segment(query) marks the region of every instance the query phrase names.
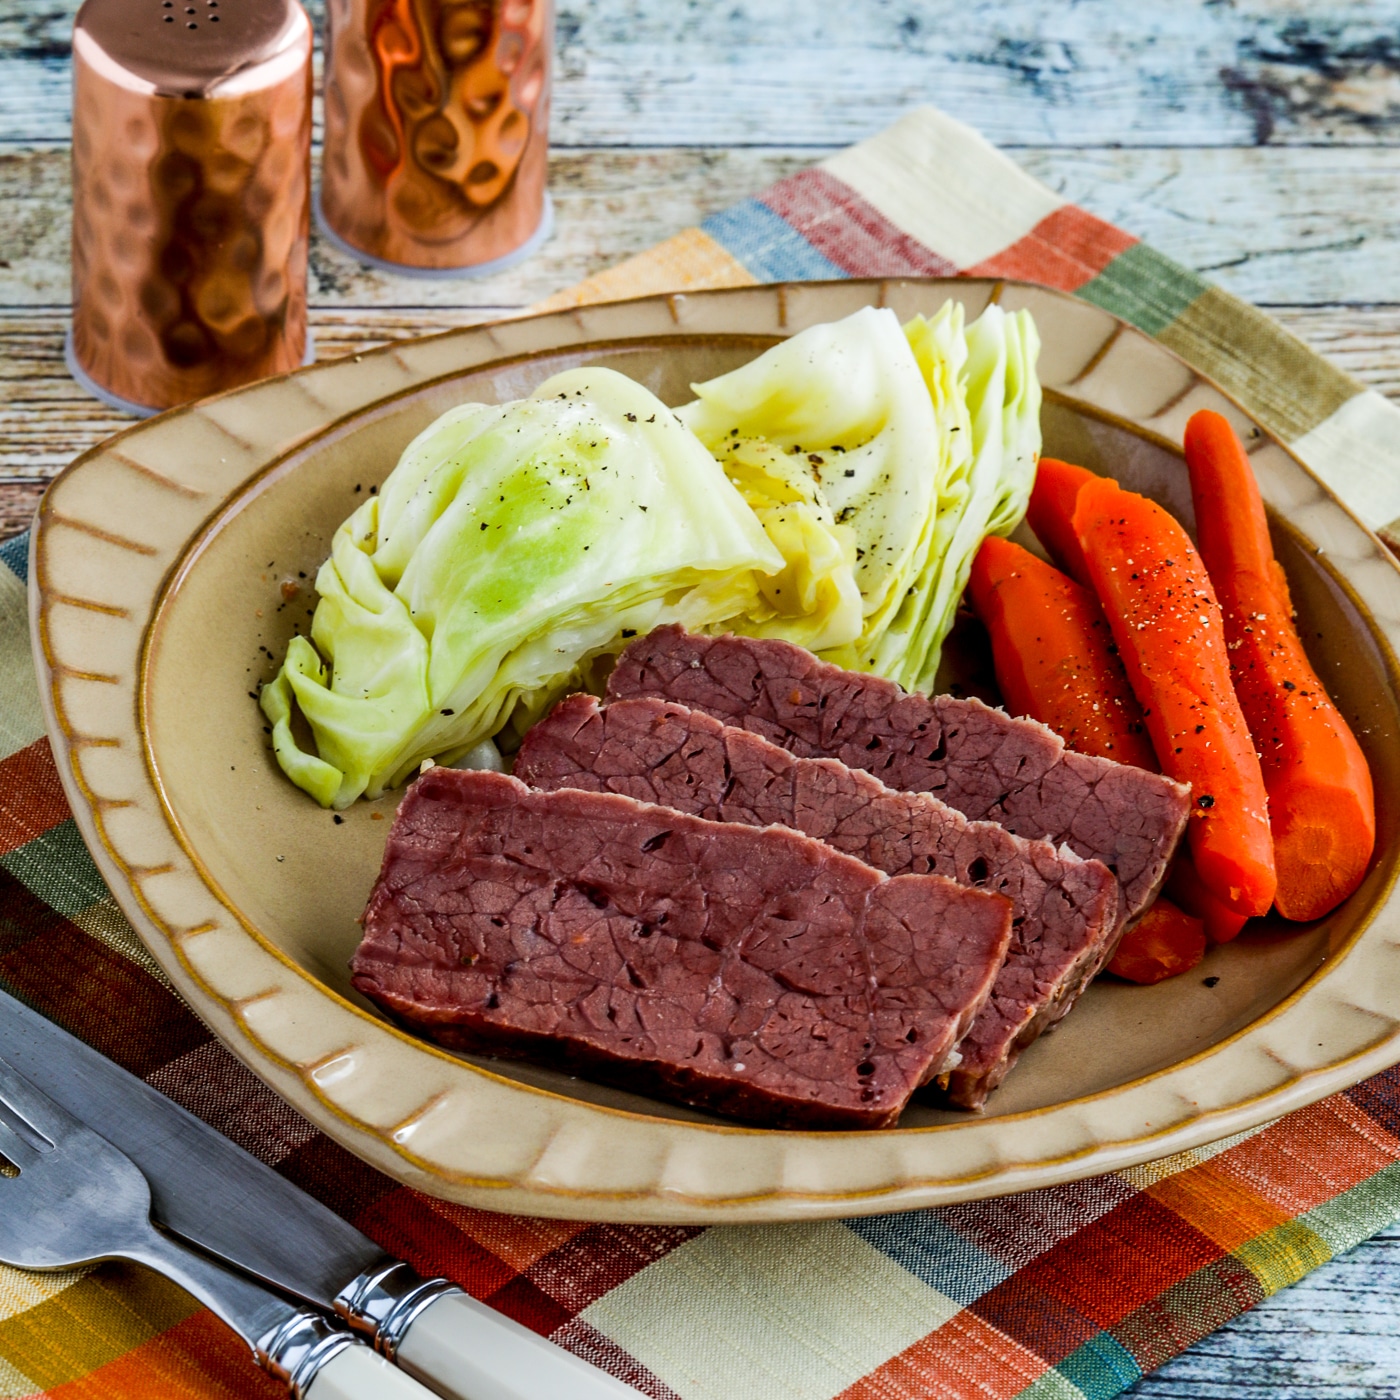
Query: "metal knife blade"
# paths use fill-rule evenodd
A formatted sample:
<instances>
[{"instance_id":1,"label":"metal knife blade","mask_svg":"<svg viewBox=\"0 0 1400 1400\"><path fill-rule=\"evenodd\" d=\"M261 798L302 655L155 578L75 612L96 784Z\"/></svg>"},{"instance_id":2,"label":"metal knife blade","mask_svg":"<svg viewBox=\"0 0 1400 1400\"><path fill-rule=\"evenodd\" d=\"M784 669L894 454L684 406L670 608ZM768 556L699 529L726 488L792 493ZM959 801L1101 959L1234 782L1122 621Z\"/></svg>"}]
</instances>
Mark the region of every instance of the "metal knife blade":
<instances>
[{"instance_id":1,"label":"metal knife blade","mask_svg":"<svg viewBox=\"0 0 1400 1400\"><path fill-rule=\"evenodd\" d=\"M283 1291L329 1312L340 1288L365 1271L387 1265L392 1257L347 1222L192 1114L36 1012L0 990L0 1055L53 1099L131 1157L150 1182L154 1218L166 1228L209 1253ZM275 1228L258 1229L258 1222L275 1222Z\"/></svg>"}]
</instances>

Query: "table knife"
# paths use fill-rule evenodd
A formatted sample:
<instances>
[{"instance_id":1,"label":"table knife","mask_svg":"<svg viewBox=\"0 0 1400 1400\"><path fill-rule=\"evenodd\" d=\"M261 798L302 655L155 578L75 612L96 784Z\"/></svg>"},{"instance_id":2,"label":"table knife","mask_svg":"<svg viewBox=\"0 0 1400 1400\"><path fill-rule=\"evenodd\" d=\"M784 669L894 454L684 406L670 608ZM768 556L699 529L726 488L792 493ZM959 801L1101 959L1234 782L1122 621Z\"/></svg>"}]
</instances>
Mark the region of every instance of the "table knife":
<instances>
[{"instance_id":1,"label":"table knife","mask_svg":"<svg viewBox=\"0 0 1400 1400\"><path fill-rule=\"evenodd\" d=\"M62 1106L132 1158L151 1184L153 1217L164 1229L244 1272L327 1313L337 1314L387 1358L447 1400L638 1400L636 1391L440 1279L425 1279L306 1193L156 1090L4 992L0 992L0 1055Z\"/></svg>"},{"instance_id":2,"label":"table knife","mask_svg":"<svg viewBox=\"0 0 1400 1400\"><path fill-rule=\"evenodd\" d=\"M341 1325L274 1292L156 1228L150 1216L151 1186L132 1160L0 1059L0 1156L9 1168L0 1177L0 1260L13 1267L43 1271L78 1268L111 1259L126 1259L156 1270L200 1301L246 1342L258 1364L286 1386L292 1400L430 1400L430 1393L407 1373L396 1369Z\"/></svg>"}]
</instances>

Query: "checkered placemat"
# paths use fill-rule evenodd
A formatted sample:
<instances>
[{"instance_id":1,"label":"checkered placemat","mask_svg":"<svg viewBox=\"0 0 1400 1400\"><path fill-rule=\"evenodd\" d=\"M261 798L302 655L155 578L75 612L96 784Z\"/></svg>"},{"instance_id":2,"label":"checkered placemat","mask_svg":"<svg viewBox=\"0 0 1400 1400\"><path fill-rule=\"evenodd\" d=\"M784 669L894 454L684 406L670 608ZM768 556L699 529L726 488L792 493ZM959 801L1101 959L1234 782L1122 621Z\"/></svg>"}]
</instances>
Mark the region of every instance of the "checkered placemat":
<instances>
[{"instance_id":1,"label":"checkered placemat","mask_svg":"<svg viewBox=\"0 0 1400 1400\"><path fill-rule=\"evenodd\" d=\"M661 1400L1004 1400L1102 1400L1225 1322L1400 1216L1400 1077L1391 1071L1258 1131L1129 1171L999 1200L843 1222L710 1229L586 1224L509 1217L433 1201L382 1177L314 1130L222 1049L178 998L120 913L79 839L55 774L28 656L24 539L0 545L0 984L230 1135L425 1273L437 1273ZM658 291L798 278L958 273L1026 278L1071 291L1134 322L1230 389L1378 530L1400 517L1400 412L1329 365L1267 318L1038 184L965 127L924 108L877 137L774 186L550 302L561 306ZM228 1331L178 1289L133 1266L109 1265L53 1276L0 1268L0 1400L39 1395L109 1400L278 1395Z\"/></svg>"}]
</instances>

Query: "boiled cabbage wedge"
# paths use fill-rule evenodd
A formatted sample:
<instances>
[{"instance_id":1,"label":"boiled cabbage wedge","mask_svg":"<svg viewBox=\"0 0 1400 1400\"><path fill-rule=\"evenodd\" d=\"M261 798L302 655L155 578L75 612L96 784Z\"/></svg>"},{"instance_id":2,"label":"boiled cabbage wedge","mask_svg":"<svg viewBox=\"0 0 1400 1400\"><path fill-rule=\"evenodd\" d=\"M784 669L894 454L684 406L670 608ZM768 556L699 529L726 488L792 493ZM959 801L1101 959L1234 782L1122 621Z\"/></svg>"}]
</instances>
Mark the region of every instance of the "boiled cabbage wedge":
<instances>
[{"instance_id":1,"label":"boiled cabbage wedge","mask_svg":"<svg viewBox=\"0 0 1400 1400\"><path fill-rule=\"evenodd\" d=\"M441 417L409 445L381 490L341 525L316 580L319 602L309 638L293 637L284 666L261 696L279 761L289 776L326 806L344 807L361 795L376 796L430 758L452 763L498 731L522 698L556 695L590 656L667 621L712 627L753 595L732 581L781 572L785 561L714 459L664 405L639 384L608 369L579 369L553 377L527 399L499 406L465 405ZM301 750L291 729L293 700L311 727L316 753Z\"/></svg>"},{"instance_id":2,"label":"boiled cabbage wedge","mask_svg":"<svg viewBox=\"0 0 1400 1400\"><path fill-rule=\"evenodd\" d=\"M860 596L860 624L845 637L834 625L815 632L808 619L764 618L761 631L804 644L839 665L883 674L909 688L929 690L978 546L987 533L1010 533L1024 514L1040 449L1040 389L1034 368L1040 342L1031 316L990 307L966 328L962 305L950 301L931 319L917 317L902 328L892 310L866 308L840 322L809 327L731 373L693 387L698 399L677 411L743 489L746 463L765 458L794 481L808 479L811 511L830 518L854 551L853 579ZM733 630L759 631L751 618L733 621Z\"/></svg>"},{"instance_id":3,"label":"boiled cabbage wedge","mask_svg":"<svg viewBox=\"0 0 1400 1400\"><path fill-rule=\"evenodd\" d=\"M1037 332L1029 315L990 307L971 325L955 302L902 327L891 310L866 308L840 322L807 328L733 372L694 387L695 401L673 412L641 386L607 368L569 370L514 404L462 406L442 416L410 444L381 489L340 526L321 572L310 638L294 636L279 675L261 691L279 764L323 805L340 807L399 782L426 760L480 764L499 761L491 737L516 738L563 690L596 683L599 661L661 623L790 639L833 661L928 691L976 550L987 533L1009 534L1025 511L1040 448ZM315 752L297 743L296 712L308 724Z\"/></svg>"}]
</instances>

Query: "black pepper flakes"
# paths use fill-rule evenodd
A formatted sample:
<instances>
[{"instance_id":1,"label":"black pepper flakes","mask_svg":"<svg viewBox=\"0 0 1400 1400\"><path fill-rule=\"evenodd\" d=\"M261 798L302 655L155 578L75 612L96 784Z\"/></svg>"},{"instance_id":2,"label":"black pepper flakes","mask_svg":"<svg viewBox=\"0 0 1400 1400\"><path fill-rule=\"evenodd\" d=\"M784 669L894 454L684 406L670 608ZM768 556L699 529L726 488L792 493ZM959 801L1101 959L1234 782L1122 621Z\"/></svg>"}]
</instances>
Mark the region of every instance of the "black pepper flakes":
<instances>
[{"instance_id":1,"label":"black pepper flakes","mask_svg":"<svg viewBox=\"0 0 1400 1400\"><path fill-rule=\"evenodd\" d=\"M1197 798L1197 806L1203 809L1211 809L1215 804L1215 800L1213 796L1209 794L1203 794Z\"/></svg>"}]
</instances>

